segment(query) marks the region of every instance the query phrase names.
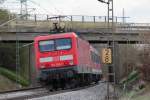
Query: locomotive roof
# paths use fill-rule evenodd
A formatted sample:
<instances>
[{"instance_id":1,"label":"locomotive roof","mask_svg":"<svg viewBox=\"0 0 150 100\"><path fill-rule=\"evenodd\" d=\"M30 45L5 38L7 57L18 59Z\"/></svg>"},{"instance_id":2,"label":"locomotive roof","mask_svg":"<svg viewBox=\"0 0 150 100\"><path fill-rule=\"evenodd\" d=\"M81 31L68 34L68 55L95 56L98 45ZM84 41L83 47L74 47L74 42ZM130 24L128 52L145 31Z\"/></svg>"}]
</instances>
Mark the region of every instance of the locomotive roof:
<instances>
[{"instance_id":1,"label":"locomotive roof","mask_svg":"<svg viewBox=\"0 0 150 100\"><path fill-rule=\"evenodd\" d=\"M65 33L55 34L45 35L41 36L43 35L35 37L34 41L35 39L35 41L48 39L61 38L74 37L79 37L75 34L77 33L71 32L67 33Z\"/></svg>"}]
</instances>

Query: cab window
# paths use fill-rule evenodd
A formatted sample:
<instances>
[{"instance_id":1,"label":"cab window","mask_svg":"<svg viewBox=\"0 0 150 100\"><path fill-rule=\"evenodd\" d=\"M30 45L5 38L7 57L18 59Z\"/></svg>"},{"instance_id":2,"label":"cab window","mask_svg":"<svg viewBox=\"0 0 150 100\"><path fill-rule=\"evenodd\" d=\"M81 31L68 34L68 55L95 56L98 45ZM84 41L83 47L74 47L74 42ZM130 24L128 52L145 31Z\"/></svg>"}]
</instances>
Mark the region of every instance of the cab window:
<instances>
[{"instance_id":1,"label":"cab window","mask_svg":"<svg viewBox=\"0 0 150 100\"><path fill-rule=\"evenodd\" d=\"M66 38L68 39L64 38L66 39L62 39L48 40L43 40L39 42L39 46L40 52L46 52L58 50L66 50L71 49L71 45L72 47L71 42L71 38Z\"/></svg>"},{"instance_id":2,"label":"cab window","mask_svg":"<svg viewBox=\"0 0 150 100\"><path fill-rule=\"evenodd\" d=\"M71 39L59 39L55 40L56 42L56 50L64 50L72 48L71 47Z\"/></svg>"},{"instance_id":3,"label":"cab window","mask_svg":"<svg viewBox=\"0 0 150 100\"><path fill-rule=\"evenodd\" d=\"M44 41L40 41L39 43L39 47L41 52L50 51L51 51L55 50L54 41L55 40L48 40Z\"/></svg>"}]
</instances>

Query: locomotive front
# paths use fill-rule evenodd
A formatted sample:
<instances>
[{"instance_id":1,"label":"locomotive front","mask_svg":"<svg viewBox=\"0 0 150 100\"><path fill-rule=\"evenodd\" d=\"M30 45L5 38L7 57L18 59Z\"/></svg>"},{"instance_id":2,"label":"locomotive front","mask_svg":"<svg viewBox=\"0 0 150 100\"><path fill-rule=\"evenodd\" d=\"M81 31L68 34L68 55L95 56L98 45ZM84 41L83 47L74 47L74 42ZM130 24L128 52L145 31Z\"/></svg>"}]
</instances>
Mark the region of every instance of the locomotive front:
<instances>
[{"instance_id":1,"label":"locomotive front","mask_svg":"<svg viewBox=\"0 0 150 100\"><path fill-rule=\"evenodd\" d=\"M48 81L52 81L50 80L56 79L72 77L75 72L75 65L77 64L76 55L76 40L75 35L71 34L53 34L55 35L41 36L35 38L35 43L36 61L36 66L38 70L39 74L39 79L43 81L43 80Z\"/></svg>"}]
</instances>

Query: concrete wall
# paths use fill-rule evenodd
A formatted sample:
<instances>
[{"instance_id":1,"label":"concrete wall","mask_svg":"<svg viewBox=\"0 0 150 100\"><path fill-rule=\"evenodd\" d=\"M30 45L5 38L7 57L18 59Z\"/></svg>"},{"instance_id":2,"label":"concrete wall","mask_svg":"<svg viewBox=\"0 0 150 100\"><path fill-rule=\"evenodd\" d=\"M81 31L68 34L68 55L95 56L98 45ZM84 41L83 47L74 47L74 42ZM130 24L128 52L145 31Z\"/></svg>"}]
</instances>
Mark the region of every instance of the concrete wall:
<instances>
[{"instance_id":1,"label":"concrete wall","mask_svg":"<svg viewBox=\"0 0 150 100\"><path fill-rule=\"evenodd\" d=\"M37 75L35 65L35 54L33 44L29 45L27 45L31 43L21 43L20 46L20 51L19 49L20 55L20 65L22 69L21 72L25 74L23 75L30 81L31 85L35 85L37 83L36 78ZM25 45L27 46L24 46Z\"/></svg>"},{"instance_id":2,"label":"concrete wall","mask_svg":"<svg viewBox=\"0 0 150 100\"><path fill-rule=\"evenodd\" d=\"M114 48L114 63L113 63L115 66L115 76L117 84L123 77L124 77L128 74L135 68L136 68L138 63L139 63L138 57L138 53L135 47L135 44L121 44L115 43ZM108 47L107 44L103 44L95 43L96 44L91 44L99 51L101 58L102 52L101 54L102 49ZM102 63L103 71L104 76L107 77L108 69L108 65Z\"/></svg>"}]
</instances>

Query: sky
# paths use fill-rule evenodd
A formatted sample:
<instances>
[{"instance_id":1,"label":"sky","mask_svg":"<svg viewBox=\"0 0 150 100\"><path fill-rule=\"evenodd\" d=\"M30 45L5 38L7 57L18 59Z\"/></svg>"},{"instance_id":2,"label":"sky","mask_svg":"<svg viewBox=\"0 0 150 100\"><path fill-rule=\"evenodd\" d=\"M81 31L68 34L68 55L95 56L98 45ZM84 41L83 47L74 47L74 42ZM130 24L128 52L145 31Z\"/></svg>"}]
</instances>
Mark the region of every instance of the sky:
<instances>
[{"instance_id":1,"label":"sky","mask_svg":"<svg viewBox=\"0 0 150 100\"><path fill-rule=\"evenodd\" d=\"M28 3L28 8L36 8L36 10L31 12L33 12L39 14L47 14L64 15L81 15L98 16L107 16L107 5L96 0L29 0ZM122 17L123 15L123 10L124 8L124 13L126 17L130 17L129 18L125 20L128 22L143 23L150 23L150 15L149 10L150 12L150 5L149 7L150 1L150 0L113 0L114 2L114 16L117 16ZM15 9L19 10L18 8L19 6L20 8L19 3L14 3L20 1L18 0L7 0L3 5L7 7L9 7L9 9Z\"/></svg>"}]
</instances>

